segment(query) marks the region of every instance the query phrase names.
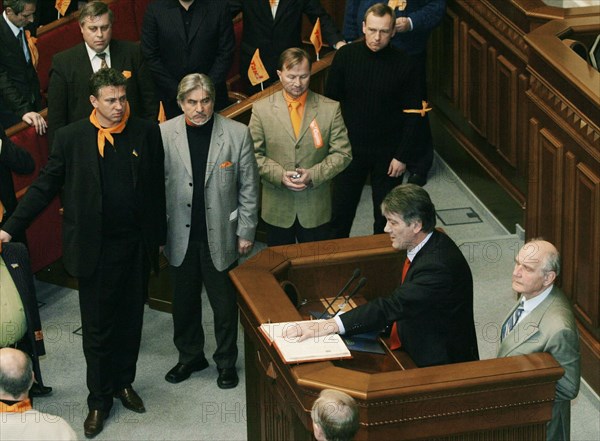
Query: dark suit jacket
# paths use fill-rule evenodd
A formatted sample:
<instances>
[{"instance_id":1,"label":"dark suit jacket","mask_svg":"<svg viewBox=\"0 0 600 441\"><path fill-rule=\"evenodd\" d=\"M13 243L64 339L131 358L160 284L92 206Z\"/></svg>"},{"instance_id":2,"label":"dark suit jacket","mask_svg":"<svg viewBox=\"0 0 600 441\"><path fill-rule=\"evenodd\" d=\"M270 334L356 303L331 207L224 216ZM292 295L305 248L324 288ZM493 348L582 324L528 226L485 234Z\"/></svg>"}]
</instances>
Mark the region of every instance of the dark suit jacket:
<instances>
[{"instance_id":1,"label":"dark suit jacket","mask_svg":"<svg viewBox=\"0 0 600 441\"><path fill-rule=\"evenodd\" d=\"M141 37L142 51L152 73L159 96L164 105L166 114L169 119L181 113L176 103L177 86L185 75L192 73L203 73L208 75L215 84L217 94L216 109L224 107L227 103L226 77L232 62L235 44L232 21L225 1L196 1L196 3L187 39L181 13L181 7L178 0L156 0L148 5L144 18Z\"/></svg>"},{"instance_id":2,"label":"dark suit jacket","mask_svg":"<svg viewBox=\"0 0 600 441\"><path fill-rule=\"evenodd\" d=\"M434 230L432 237L416 255L411 264L404 281L390 296L377 298L340 316L347 334L354 334L376 329L381 329L391 322L397 321L399 335L403 348L419 367L479 360L473 314L473 285L471 271L461 251L451 239L443 233Z\"/></svg>"},{"instance_id":3,"label":"dark suit jacket","mask_svg":"<svg viewBox=\"0 0 600 441\"><path fill-rule=\"evenodd\" d=\"M49 144L52 149L53 136L57 129L68 124L89 116L93 108L90 102L89 79L93 72L85 46L83 42L54 56L52 62L48 92L48 134ZM111 67L121 72L128 71L131 75L127 82L127 97L130 107L131 115L151 120L156 121L158 113L158 101L155 94L151 75L144 61L138 44L130 41L121 41L113 39L110 44Z\"/></svg>"},{"instance_id":4,"label":"dark suit jacket","mask_svg":"<svg viewBox=\"0 0 600 441\"><path fill-rule=\"evenodd\" d=\"M62 201L64 206L63 227L63 261L67 270L76 277L91 276L99 259L102 243L102 191L97 143L97 130L86 118L60 129L56 133L54 147L48 163L20 201L17 209L3 227L10 234L23 231L64 185ZM123 133L112 136L126 136L131 140L135 140L137 156L132 154L131 161L135 186L135 210L144 242L156 271L158 264L158 247L166 242L166 219L164 177L164 154L158 124L131 116Z\"/></svg>"},{"instance_id":5,"label":"dark suit jacket","mask_svg":"<svg viewBox=\"0 0 600 441\"><path fill-rule=\"evenodd\" d=\"M42 105L39 80L37 74L31 62L27 62L21 46L3 17L0 18L0 112L13 113L16 117L17 123L25 113L40 110ZM9 123L14 124L15 120Z\"/></svg>"},{"instance_id":6,"label":"dark suit jacket","mask_svg":"<svg viewBox=\"0 0 600 441\"><path fill-rule=\"evenodd\" d=\"M320 18L322 33L325 41L332 45L343 39L342 35L337 30L332 20L318 0L280 0L274 19L268 1L262 0L229 0L230 11L235 17L241 10L244 22L240 59L240 73L242 77L246 77L250 61L256 49L259 48L261 59L270 77L270 82L278 79L276 72L279 56L286 49L292 47L302 47L301 36L302 14L306 14L313 25Z\"/></svg>"},{"instance_id":7,"label":"dark suit jacket","mask_svg":"<svg viewBox=\"0 0 600 441\"><path fill-rule=\"evenodd\" d=\"M36 378L39 384L43 384L41 376L39 373L39 364L36 359L40 356L45 355L45 349L40 318L34 284L27 250L24 244L18 243L3 243L0 258L3 259L17 289L24 307L27 326L27 333L23 340L25 340L23 347L33 358L36 369Z\"/></svg>"},{"instance_id":8,"label":"dark suit jacket","mask_svg":"<svg viewBox=\"0 0 600 441\"><path fill-rule=\"evenodd\" d=\"M0 225L0 228L12 214L17 206L17 201L15 193L12 172L20 174L31 174L35 169L35 163L31 155L27 151L16 145L7 137L3 127L0 125L0 138L2 141L2 146L0 149L0 200L3 204L6 212ZM24 242L25 237L24 233L13 237L13 241L20 242Z\"/></svg>"}]
</instances>

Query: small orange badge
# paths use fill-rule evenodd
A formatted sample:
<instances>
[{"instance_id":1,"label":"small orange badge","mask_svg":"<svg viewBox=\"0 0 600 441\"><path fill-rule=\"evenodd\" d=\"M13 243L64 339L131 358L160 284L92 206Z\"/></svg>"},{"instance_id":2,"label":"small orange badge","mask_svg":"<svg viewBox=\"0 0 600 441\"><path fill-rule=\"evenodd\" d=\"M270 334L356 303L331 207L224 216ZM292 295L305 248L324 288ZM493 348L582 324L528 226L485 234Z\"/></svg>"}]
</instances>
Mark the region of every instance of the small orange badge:
<instances>
[{"instance_id":1,"label":"small orange badge","mask_svg":"<svg viewBox=\"0 0 600 441\"><path fill-rule=\"evenodd\" d=\"M226 161L220 164L220 168L227 168L233 165L232 162L228 161Z\"/></svg>"},{"instance_id":2,"label":"small orange badge","mask_svg":"<svg viewBox=\"0 0 600 441\"><path fill-rule=\"evenodd\" d=\"M316 149L323 147L323 141L321 133L318 125L316 121L316 119L313 119L309 126L311 132L313 137L313 142Z\"/></svg>"},{"instance_id":3,"label":"small orange badge","mask_svg":"<svg viewBox=\"0 0 600 441\"><path fill-rule=\"evenodd\" d=\"M131 71L128 71L126 70L122 72L123 76L127 79L131 78L132 74Z\"/></svg>"}]
</instances>

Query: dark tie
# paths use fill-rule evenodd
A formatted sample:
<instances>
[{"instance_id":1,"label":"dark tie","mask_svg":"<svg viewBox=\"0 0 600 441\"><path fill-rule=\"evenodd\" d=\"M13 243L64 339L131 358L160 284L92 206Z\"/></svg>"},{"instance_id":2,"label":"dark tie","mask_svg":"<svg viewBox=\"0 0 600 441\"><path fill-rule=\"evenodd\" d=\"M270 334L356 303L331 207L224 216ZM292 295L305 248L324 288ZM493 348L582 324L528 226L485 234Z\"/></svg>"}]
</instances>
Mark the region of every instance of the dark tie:
<instances>
[{"instance_id":1,"label":"dark tie","mask_svg":"<svg viewBox=\"0 0 600 441\"><path fill-rule=\"evenodd\" d=\"M101 60L101 64L100 68L102 69L107 68L109 67L106 61L106 53L104 52L100 53L97 54L97 55Z\"/></svg>"},{"instance_id":2,"label":"dark tie","mask_svg":"<svg viewBox=\"0 0 600 441\"><path fill-rule=\"evenodd\" d=\"M517 323L524 310L524 302L525 301L521 300L517 308L514 312L506 321L502 326L501 339L502 341L506 337L508 333L510 333Z\"/></svg>"},{"instance_id":3,"label":"dark tie","mask_svg":"<svg viewBox=\"0 0 600 441\"><path fill-rule=\"evenodd\" d=\"M22 50L23 50L26 61L29 63L30 59L29 50L28 52L27 46L24 39L24 33L22 29L18 32L17 38L18 40Z\"/></svg>"},{"instance_id":4,"label":"dark tie","mask_svg":"<svg viewBox=\"0 0 600 441\"><path fill-rule=\"evenodd\" d=\"M394 322L392 328L390 335L390 349L393 350L399 349L401 346L401 342L398 334L397 323L398 322ZM410 259L407 257L405 260L403 268L401 282L403 283L411 263Z\"/></svg>"}]
</instances>

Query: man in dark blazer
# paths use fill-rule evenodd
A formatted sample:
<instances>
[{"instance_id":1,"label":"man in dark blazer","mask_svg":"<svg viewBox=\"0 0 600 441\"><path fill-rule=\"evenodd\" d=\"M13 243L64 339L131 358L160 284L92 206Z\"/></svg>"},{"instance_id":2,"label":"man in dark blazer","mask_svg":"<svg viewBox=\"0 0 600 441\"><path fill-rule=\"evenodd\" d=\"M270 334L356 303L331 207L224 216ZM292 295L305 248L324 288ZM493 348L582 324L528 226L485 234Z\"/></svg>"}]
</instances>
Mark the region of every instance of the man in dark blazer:
<instances>
[{"instance_id":1,"label":"man in dark blazer","mask_svg":"<svg viewBox=\"0 0 600 441\"><path fill-rule=\"evenodd\" d=\"M519 301L504 320L501 329L501 341L498 352L498 357L506 357L541 352L546 352L552 355L565 371L564 376L557 381L551 420L547 424L546 439L550 441L570 440L570 428L571 402L578 394L580 383L580 361L579 336L576 322L570 302L561 290L553 284L560 272L560 255L552 244L541 239L532 239L522 247L515 259L515 265L512 276L512 289L520 295Z\"/></svg>"},{"instance_id":2,"label":"man in dark blazer","mask_svg":"<svg viewBox=\"0 0 600 441\"><path fill-rule=\"evenodd\" d=\"M53 56L48 92L48 129L49 143L51 149L55 132L59 128L88 116L92 110L89 98L89 77L102 67L102 54L105 54L106 65L123 73L127 78L127 97L130 108L131 115L155 121L158 115L158 105L150 72L142 57L139 45L133 42L112 39L113 13L105 2L96 1L86 4L80 11L79 22L84 42Z\"/></svg>"},{"instance_id":3,"label":"man in dark blazer","mask_svg":"<svg viewBox=\"0 0 600 441\"><path fill-rule=\"evenodd\" d=\"M291 333L297 332L301 340L317 335L336 333L351 335L383 328L394 321L389 345L393 349L401 347L412 359L418 367L473 361L479 359L473 314L473 287L471 271L460 249L447 235L434 229L436 221L435 208L426 191L415 184L404 184L395 188L387 195L382 204L382 210L387 220L385 230L389 235L394 249L407 251L401 283L390 296L380 297L335 318L302 325L292 328Z\"/></svg>"},{"instance_id":4,"label":"man in dark blazer","mask_svg":"<svg viewBox=\"0 0 600 441\"><path fill-rule=\"evenodd\" d=\"M22 232L63 187L63 261L68 272L78 278L84 353L86 357L89 413L84 423L85 436L93 437L101 431L113 403L113 396L119 398L125 407L140 413L146 411L143 402L132 387L140 345L144 305L150 266L158 270L158 250L166 242L166 219L164 177L164 155L158 124L129 116L126 94L127 79L117 70L105 68L93 74L90 80L91 100L94 109L89 117L59 129L56 133L53 151L46 166L21 200L16 210L0 232L0 241L8 242L13 234Z\"/></svg>"},{"instance_id":5,"label":"man in dark blazer","mask_svg":"<svg viewBox=\"0 0 600 441\"><path fill-rule=\"evenodd\" d=\"M42 107L39 81L26 40L26 27L33 22L36 9L36 0L4 0L4 11L0 20L0 83L0 123L6 128L22 121L34 126L39 134L45 133L46 121L37 113Z\"/></svg>"},{"instance_id":6,"label":"man in dark blazer","mask_svg":"<svg viewBox=\"0 0 600 441\"><path fill-rule=\"evenodd\" d=\"M32 360L35 377L35 381L29 391L30 396L38 396L50 394L52 388L44 385L40 367L39 357L46 354L40 317L34 283L29 261L29 257L25 245L21 243L8 243L2 244L0 241L0 265L4 266L12 281L23 306L26 330L21 338L13 342L18 348L29 354ZM6 332L5 320L8 315L6 310L0 316L2 324L1 334ZM7 285L2 289L11 289L11 284L3 281Z\"/></svg>"},{"instance_id":7,"label":"man in dark blazer","mask_svg":"<svg viewBox=\"0 0 600 441\"><path fill-rule=\"evenodd\" d=\"M148 5L144 18L141 39L142 51L152 73L159 97L163 104L167 119L180 115L181 111L176 101L178 83L189 73L203 73L209 76L215 85L216 91L215 111L228 106L228 94L226 84L226 77L232 62L235 45L232 21L225 1L173 0L156 0Z\"/></svg>"},{"instance_id":8,"label":"man in dark blazer","mask_svg":"<svg viewBox=\"0 0 600 441\"><path fill-rule=\"evenodd\" d=\"M259 49L261 59L270 77L264 85L277 81L278 77L276 73L280 54L286 49L293 47L302 47L301 35L302 17L305 13L313 25L319 19L324 40L336 49L345 44L342 36L336 28L332 20L318 0L278 0L272 6L268 0L229 0L229 7L233 17L242 11L243 17L243 33L240 54L240 74L243 79L247 79L247 71L255 51ZM255 87L251 92L258 91Z\"/></svg>"}]
</instances>

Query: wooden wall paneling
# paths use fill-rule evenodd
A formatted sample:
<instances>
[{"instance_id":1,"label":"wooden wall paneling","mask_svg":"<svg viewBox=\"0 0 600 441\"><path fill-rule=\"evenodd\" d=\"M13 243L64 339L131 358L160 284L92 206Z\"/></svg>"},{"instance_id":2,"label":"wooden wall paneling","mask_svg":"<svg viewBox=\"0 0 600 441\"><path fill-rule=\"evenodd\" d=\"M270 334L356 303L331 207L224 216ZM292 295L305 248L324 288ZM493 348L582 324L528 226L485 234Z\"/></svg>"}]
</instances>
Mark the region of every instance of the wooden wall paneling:
<instances>
[{"instance_id":1,"label":"wooden wall paneling","mask_svg":"<svg viewBox=\"0 0 600 441\"><path fill-rule=\"evenodd\" d=\"M487 76L487 49L488 45L483 36L473 29L469 29L467 33L464 63L466 76L465 74L463 78L466 94L466 116L470 125L481 135L485 137L487 134L486 119L487 109L487 89L488 85Z\"/></svg>"},{"instance_id":2,"label":"wooden wall paneling","mask_svg":"<svg viewBox=\"0 0 600 441\"><path fill-rule=\"evenodd\" d=\"M593 329L598 327L600 323L600 302L598 294L600 290L600 239L600 176L593 171L583 163L579 163L576 168L575 191L575 209L574 213L575 225L575 285L573 302L576 309L585 325Z\"/></svg>"},{"instance_id":3,"label":"wooden wall paneling","mask_svg":"<svg viewBox=\"0 0 600 441\"><path fill-rule=\"evenodd\" d=\"M527 176L527 161L530 145L528 141L529 128L528 117L529 113L528 109L529 103L527 99L527 92L529 81L529 76L523 73L518 73L518 96L517 100L518 112L517 143L516 149L517 151L517 171L520 176Z\"/></svg>"},{"instance_id":4,"label":"wooden wall paneling","mask_svg":"<svg viewBox=\"0 0 600 441\"><path fill-rule=\"evenodd\" d=\"M440 54L436 71L440 86L440 91L452 105L459 106L459 65L460 59L459 54L460 28L458 16L449 9L443 20L443 24L435 34L433 40L441 50L436 51Z\"/></svg>"},{"instance_id":5,"label":"wooden wall paneling","mask_svg":"<svg viewBox=\"0 0 600 441\"><path fill-rule=\"evenodd\" d=\"M468 106L467 103L469 90L468 71L468 62L466 59L466 51L469 28L467 23L463 21L460 21L459 28L459 39L460 43L456 54L458 59L460 72L458 79L458 90L459 96L458 109L466 120L467 117Z\"/></svg>"},{"instance_id":6,"label":"wooden wall paneling","mask_svg":"<svg viewBox=\"0 0 600 441\"><path fill-rule=\"evenodd\" d=\"M578 327L580 335L581 372L583 377L595 392L596 391L600 390L600 343L598 340L598 331L595 335L586 329L582 323L578 320Z\"/></svg>"},{"instance_id":7,"label":"wooden wall paneling","mask_svg":"<svg viewBox=\"0 0 600 441\"><path fill-rule=\"evenodd\" d=\"M491 86L487 92L487 102L486 106L487 112L486 116L487 138L487 142L492 146L498 148L499 141L500 121L500 117L503 111L499 105L502 99L501 93L498 87ZM489 66L488 73L487 84L492 85L497 85L499 80L499 67L497 62L498 56L498 52L496 48L490 45L487 52L488 59L486 64ZM502 130L506 130L505 126Z\"/></svg>"},{"instance_id":8,"label":"wooden wall paneling","mask_svg":"<svg viewBox=\"0 0 600 441\"><path fill-rule=\"evenodd\" d=\"M499 154L513 167L517 168L517 136L519 108L518 103L518 95L519 91L518 82L518 68L501 54L496 60L496 74L497 87L493 87L498 97L498 101L495 103L497 110L497 122L499 130L496 147Z\"/></svg>"},{"instance_id":9,"label":"wooden wall paneling","mask_svg":"<svg viewBox=\"0 0 600 441\"><path fill-rule=\"evenodd\" d=\"M576 241L573 239L576 237L574 223L574 216L565 216L562 226L563 246L559 251L561 254L561 274L558 282L561 286L566 296L572 300L573 294L575 287L574 283L575 253L575 247ZM566 189L566 194L575 195L575 180L577 163L577 159L573 153L569 151L565 155L565 168L564 185ZM566 196L564 202L564 213L575 213L575 197Z\"/></svg>"},{"instance_id":10,"label":"wooden wall paneling","mask_svg":"<svg viewBox=\"0 0 600 441\"><path fill-rule=\"evenodd\" d=\"M529 120L529 138L528 142L529 146L528 169L527 171L529 180L528 185L528 194L537 194L539 185L538 171L539 165L539 148L538 150L539 141L540 123L538 119L532 117ZM528 233L537 232L539 219L539 199L536 197L528 197L527 204L527 209L525 213L526 219L526 223L525 228Z\"/></svg>"},{"instance_id":11,"label":"wooden wall paneling","mask_svg":"<svg viewBox=\"0 0 600 441\"><path fill-rule=\"evenodd\" d=\"M562 243L560 231L561 222L563 217L562 203L563 193L563 166L564 144L551 132L546 128L541 128L539 142L537 148L539 149L538 160L538 186L536 191L539 202L539 209L537 214L539 221L536 235L544 237L555 245L558 249L562 249Z\"/></svg>"}]
</instances>

